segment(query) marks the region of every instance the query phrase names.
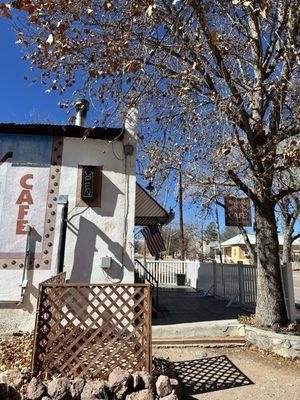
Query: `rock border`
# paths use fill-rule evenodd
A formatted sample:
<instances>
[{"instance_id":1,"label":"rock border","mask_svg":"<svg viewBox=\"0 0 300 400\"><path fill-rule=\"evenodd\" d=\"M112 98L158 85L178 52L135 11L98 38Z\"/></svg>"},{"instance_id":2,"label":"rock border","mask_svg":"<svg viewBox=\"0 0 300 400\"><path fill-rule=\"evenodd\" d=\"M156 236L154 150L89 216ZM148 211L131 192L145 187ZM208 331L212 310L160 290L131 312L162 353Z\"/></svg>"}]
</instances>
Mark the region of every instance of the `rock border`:
<instances>
[{"instance_id":1,"label":"rock border","mask_svg":"<svg viewBox=\"0 0 300 400\"><path fill-rule=\"evenodd\" d=\"M181 385L177 380L166 375L160 375L157 377L144 371L140 371L132 373L117 367L110 373L107 381L97 379L95 380L87 380L80 378L74 379L70 379L63 377L55 378L50 381L43 381L37 377L31 378L17 369L7 371L0 374L0 399L3 400L106 400L152 400L156 399L165 400L180 400L181 394Z\"/></svg>"},{"instance_id":2,"label":"rock border","mask_svg":"<svg viewBox=\"0 0 300 400\"><path fill-rule=\"evenodd\" d=\"M262 350L268 351L283 357L286 358L296 359L300 359L300 335L295 335L278 333L261 329L253 326L245 325L245 337L247 342Z\"/></svg>"}]
</instances>

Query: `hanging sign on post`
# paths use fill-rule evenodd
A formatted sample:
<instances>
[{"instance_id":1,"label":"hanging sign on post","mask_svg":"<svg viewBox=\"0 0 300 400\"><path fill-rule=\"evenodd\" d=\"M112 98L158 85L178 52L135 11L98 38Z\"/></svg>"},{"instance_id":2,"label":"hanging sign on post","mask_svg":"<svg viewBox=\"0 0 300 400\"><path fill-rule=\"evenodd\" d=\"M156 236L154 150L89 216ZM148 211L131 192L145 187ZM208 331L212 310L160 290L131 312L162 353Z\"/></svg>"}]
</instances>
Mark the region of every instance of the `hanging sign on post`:
<instances>
[{"instance_id":1,"label":"hanging sign on post","mask_svg":"<svg viewBox=\"0 0 300 400\"><path fill-rule=\"evenodd\" d=\"M248 227L252 226L251 219L251 212L250 199L246 197L239 197L227 196L224 198L225 204L225 226L241 226Z\"/></svg>"}]
</instances>

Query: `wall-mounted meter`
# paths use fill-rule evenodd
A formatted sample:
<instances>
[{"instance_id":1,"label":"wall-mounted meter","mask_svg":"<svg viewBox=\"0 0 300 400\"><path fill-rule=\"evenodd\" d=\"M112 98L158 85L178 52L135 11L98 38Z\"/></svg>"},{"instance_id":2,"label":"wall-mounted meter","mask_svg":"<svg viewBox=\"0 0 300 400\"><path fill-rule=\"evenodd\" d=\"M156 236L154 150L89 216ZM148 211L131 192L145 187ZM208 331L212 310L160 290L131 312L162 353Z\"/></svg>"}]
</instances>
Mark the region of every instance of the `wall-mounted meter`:
<instances>
[{"instance_id":1,"label":"wall-mounted meter","mask_svg":"<svg viewBox=\"0 0 300 400\"><path fill-rule=\"evenodd\" d=\"M104 269L110 269L112 264L112 257L106 256L107 257L102 257L101 260L101 268Z\"/></svg>"}]
</instances>

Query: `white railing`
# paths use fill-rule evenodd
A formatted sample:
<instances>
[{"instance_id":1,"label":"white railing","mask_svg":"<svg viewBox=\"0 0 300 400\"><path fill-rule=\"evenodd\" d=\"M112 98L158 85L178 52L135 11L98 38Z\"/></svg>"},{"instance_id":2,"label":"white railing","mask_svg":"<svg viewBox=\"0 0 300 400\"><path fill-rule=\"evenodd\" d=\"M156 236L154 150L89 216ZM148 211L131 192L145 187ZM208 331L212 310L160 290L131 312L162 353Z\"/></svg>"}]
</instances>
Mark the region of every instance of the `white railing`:
<instances>
[{"instance_id":1,"label":"white railing","mask_svg":"<svg viewBox=\"0 0 300 400\"><path fill-rule=\"evenodd\" d=\"M169 260L146 260L146 262L140 258L139 260L146 268L156 279L161 285L177 285L177 275L182 274L186 275L187 265L191 261ZM142 277L143 275L142 267L137 263L135 263L135 269Z\"/></svg>"}]
</instances>

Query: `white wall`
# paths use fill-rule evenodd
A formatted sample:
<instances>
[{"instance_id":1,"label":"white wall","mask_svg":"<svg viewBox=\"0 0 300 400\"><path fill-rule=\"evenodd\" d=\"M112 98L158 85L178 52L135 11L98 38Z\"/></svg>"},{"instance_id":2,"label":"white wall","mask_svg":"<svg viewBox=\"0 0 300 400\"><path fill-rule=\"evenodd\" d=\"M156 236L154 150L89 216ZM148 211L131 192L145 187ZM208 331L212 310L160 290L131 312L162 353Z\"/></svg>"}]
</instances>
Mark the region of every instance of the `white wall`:
<instances>
[{"instance_id":1,"label":"white wall","mask_svg":"<svg viewBox=\"0 0 300 400\"><path fill-rule=\"evenodd\" d=\"M136 138L132 130L127 129L123 140L110 143L101 140L89 139L84 140L72 138L64 138L62 164L59 191L59 195L68 195L69 207L65 254L65 269L71 282L84 282L103 283L118 282L129 283L134 282L134 233L135 193L135 152L129 156L124 155L123 145L130 142L135 148ZM38 284L55 274L59 233L59 219L56 224L51 265L50 270L30 270L28 274L28 286L25 291L25 296L22 304L0 303L0 334L21 330L26 331L32 330L34 326L36 303L38 292ZM103 166L101 208L76 207L76 197L78 165L88 165ZM22 270L7 270L0 270L0 300L9 297L14 298L19 296ZM101 259L104 255L112 257L112 268L108 270L100 269Z\"/></svg>"},{"instance_id":2,"label":"white wall","mask_svg":"<svg viewBox=\"0 0 300 400\"><path fill-rule=\"evenodd\" d=\"M97 140L88 139L84 141L72 138L65 138L63 151L62 168L60 183L60 194L68 194L69 208L65 252L65 269L67 273L67 277L72 282L92 282L96 283L113 282L134 282L133 266L134 250L134 239L133 235L134 225L135 193L135 156L124 157L123 142L109 143ZM103 166L101 204L101 208L76 207L76 197L78 165L90 165ZM104 255L112 257L112 268L107 270L101 269L101 259ZM58 235L56 235L55 247L57 247Z\"/></svg>"},{"instance_id":3,"label":"white wall","mask_svg":"<svg viewBox=\"0 0 300 400\"><path fill-rule=\"evenodd\" d=\"M49 278L54 271L48 270L30 270L28 273L28 285L24 292L24 299L21 304L13 303L0 303L0 334L21 331L31 331L34 325L39 283ZM13 270L7 271L1 271L1 280L5 278L5 286L1 283L1 298L3 299L7 298L19 300L20 299L21 291L20 285L22 280L22 270ZM10 297L6 296L11 293Z\"/></svg>"},{"instance_id":4,"label":"white wall","mask_svg":"<svg viewBox=\"0 0 300 400\"><path fill-rule=\"evenodd\" d=\"M191 262L187 262L187 277L186 275L187 282L190 286L198 290L205 291L209 290L213 283L213 263Z\"/></svg>"}]
</instances>

